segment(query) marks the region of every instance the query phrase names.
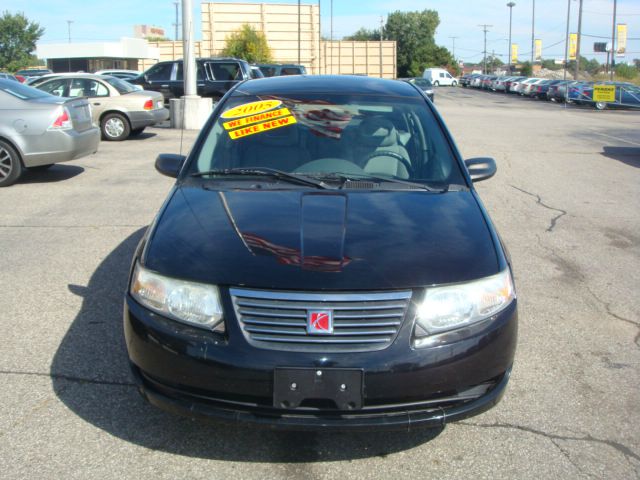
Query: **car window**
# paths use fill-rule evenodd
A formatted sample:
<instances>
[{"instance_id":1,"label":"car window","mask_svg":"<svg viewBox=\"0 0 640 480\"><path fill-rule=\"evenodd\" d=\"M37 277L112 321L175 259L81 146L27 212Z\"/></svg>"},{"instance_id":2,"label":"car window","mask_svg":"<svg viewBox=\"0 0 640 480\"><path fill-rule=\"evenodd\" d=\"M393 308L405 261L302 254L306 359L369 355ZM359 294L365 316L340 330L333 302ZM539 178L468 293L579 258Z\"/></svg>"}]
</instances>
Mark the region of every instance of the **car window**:
<instances>
[{"instance_id":1,"label":"car window","mask_svg":"<svg viewBox=\"0 0 640 480\"><path fill-rule=\"evenodd\" d=\"M444 78L445 76L445 74L443 73L439 73L440 78Z\"/></svg>"},{"instance_id":2,"label":"car window","mask_svg":"<svg viewBox=\"0 0 640 480\"><path fill-rule=\"evenodd\" d=\"M276 68L275 67L259 66L260 70L261 70L265 77L270 77L275 76L276 72Z\"/></svg>"},{"instance_id":3,"label":"car window","mask_svg":"<svg viewBox=\"0 0 640 480\"><path fill-rule=\"evenodd\" d=\"M55 79L38 85L38 89L39 89L52 95L58 96L60 97L65 96L65 90L68 84L68 79Z\"/></svg>"},{"instance_id":4,"label":"car window","mask_svg":"<svg viewBox=\"0 0 640 480\"><path fill-rule=\"evenodd\" d=\"M446 73L446 78L450 79L453 77L448 73Z\"/></svg>"},{"instance_id":5,"label":"car window","mask_svg":"<svg viewBox=\"0 0 640 480\"><path fill-rule=\"evenodd\" d=\"M107 87L100 82L93 79L72 79L69 91L68 96L73 97L105 97L109 96L109 91Z\"/></svg>"},{"instance_id":6,"label":"car window","mask_svg":"<svg viewBox=\"0 0 640 480\"><path fill-rule=\"evenodd\" d=\"M154 66L149 69L146 74L148 80L155 81L168 81L171 79L171 75L173 67L173 63L162 63Z\"/></svg>"},{"instance_id":7,"label":"car window","mask_svg":"<svg viewBox=\"0 0 640 480\"><path fill-rule=\"evenodd\" d=\"M22 100L26 100L40 98L48 96L48 93L45 92L32 87L26 86L18 82L8 82L0 83L0 90Z\"/></svg>"},{"instance_id":8,"label":"car window","mask_svg":"<svg viewBox=\"0 0 640 480\"><path fill-rule=\"evenodd\" d=\"M285 75L299 75L302 73L298 67L282 67L280 75L284 76Z\"/></svg>"},{"instance_id":9,"label":"car window","mask_svg":"<svg viewBox=\"0 0 640 480\"><path fill-rule=\"evenodd\" d=\"M177 67L176 77L176 81L180 81L184 80L184 75L183 64L184 63L180 62ZM196 62L197 80L198 81L202 81L204 78L204 74L203 67L200 63Z\"/></svg>"},{"instance_id":10,"label":"car window","mask_svg":"<svg viewBox=\"0 0 640 480\"><path fill-rule=\"evenodd\" d=\"M205 141L189 167L192 173L216 169L266 167L292 172L320 175L342 172L346 173L380 175L425 182L465 184L461 172L440 125L422 97L399 97L339 95L268 96L268 100L243 96L240 91L227 100L222 108L223 114L214 122L205 136ZM270 107L267 111L259 107L256 114L238 113L233 111L256 111L255 105Z\"/></svg>"},{"instance_id":11,"label":"car window","mask_svg":"<svg viewBox=\"0 0 640 480\"><path fill-rule=\"evenodd\" d=\"M119 78L115 77L111 77L104 80L113 87L122 95L136 91L136 88L131 84Z\"/></svg>"},{"instance_id":12,"label":"car window","mask_svg":"<svg viewBox=\"0 0 640 480\"><path fill-rule=\"evenodd\" d=\"M234 62L222 63L209 63L209 66L215 80L223 80L225 81L238 80L242 78L242 76L239 63Z\"/></svg>"}]
</instances>

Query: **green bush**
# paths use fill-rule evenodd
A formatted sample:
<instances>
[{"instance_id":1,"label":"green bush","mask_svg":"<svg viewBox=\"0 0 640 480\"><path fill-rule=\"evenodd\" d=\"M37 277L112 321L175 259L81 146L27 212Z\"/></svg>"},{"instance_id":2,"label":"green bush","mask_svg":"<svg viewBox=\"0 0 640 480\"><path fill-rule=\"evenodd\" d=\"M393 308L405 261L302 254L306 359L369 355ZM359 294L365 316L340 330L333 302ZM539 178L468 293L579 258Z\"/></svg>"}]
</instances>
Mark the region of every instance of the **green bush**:
<instances>
[{"instance_id":1,"label":"green bush","mask_svg":"<svg viewBox=\"0 0 640 480\"><path fill-rule=\"evenodd\" d=\"M272 56L265 34L256 30L248 24L243 24L241 28L227 37L222 54L225 56L230 56L243 59L250 63L259 62L272 62Z\"/></svg>"}]
</instances>

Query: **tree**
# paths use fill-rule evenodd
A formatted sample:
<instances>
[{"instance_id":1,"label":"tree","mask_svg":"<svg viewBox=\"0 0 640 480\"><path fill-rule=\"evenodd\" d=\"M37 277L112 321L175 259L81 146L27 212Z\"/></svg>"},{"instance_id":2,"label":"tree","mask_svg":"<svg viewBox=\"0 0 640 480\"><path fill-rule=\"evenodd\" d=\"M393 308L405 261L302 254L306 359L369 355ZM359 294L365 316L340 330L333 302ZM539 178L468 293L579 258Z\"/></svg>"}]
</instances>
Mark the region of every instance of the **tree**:
<instances>
[{"instance_id":1,"label":"tree","mask_svg":"<svg viewBox=\"0 0 640 480\"><path fill-rule=\"evenodd\" d=\"M638 74L638 70L635 66L631 66L624 63L621 63L615 66L615 73L618 77L631 80L635 78Z\"/></svg>"},{"instance_id":2,"label":"tree","mask_svg":"<svg viewBox=\"0 0 640 480\"><path fill-rule=\"evenodd\" d=\"M9 71L16 71L30 64L32 60L32 53L36 47L36 43L44 33L44 29L37 23L31 22L21 13L13 15L5 11L0 18L0 70L5 69Z\"/></svg>"},{"instance_id":3,"label":"tree","mask_svg":"<svg viewBox=\"0 0 640 480\"><path fill-rule=\"evenodd\" d=\"M406 12L396 11L388 15L385 31L385 38L397 41L397 73L399 77L420 76L425 68L433 66L444 67L455 65L455 61L447 49L436 45L434 39L435 31L439 24L439 17L437 12L433 10L424 10L422 11Z\"/></svg>"},{"instance_id":4,"label":"tree","mask_svg":"<svg viewBox=\"0 0 640 480\"><path fill-rule=\"evenodd\" d=\"M380 29L374 29L370 30L364 27L362 27L352 35L344 37L344 40L355 41L380 41Z\"/></svg>"},{"instance_id":5,"label":"tree","mask_svg":"<svg viewBox=\"0 0 640 480\"><path fill-rule=\"evenodd\" d=\"M520 73L522 76L531 77L533 73L532 64L528 61L524 61L520 66Z\"/></svg>"},{"instance_id":6,"label":"tree","mask_svg":"<svg viewBox=\"0 0 640 480\"><path fill-rule=\"evenodd\" d=\"M265 34L256 30L248 24L243 24L240 29L228 36L225 42L225 47L222 52L223 55L235 57L243 59L251 63L258 62L270 62L272 58Z\"/></svg>"}]
</instances>

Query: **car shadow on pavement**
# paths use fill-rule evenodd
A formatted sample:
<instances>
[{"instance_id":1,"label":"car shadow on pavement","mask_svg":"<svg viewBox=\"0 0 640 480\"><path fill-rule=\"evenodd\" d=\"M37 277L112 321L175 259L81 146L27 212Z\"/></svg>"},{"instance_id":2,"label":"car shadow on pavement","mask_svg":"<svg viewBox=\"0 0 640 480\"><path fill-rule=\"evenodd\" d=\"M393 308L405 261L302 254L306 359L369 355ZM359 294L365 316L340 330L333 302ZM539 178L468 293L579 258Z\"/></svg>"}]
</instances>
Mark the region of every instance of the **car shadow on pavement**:
<instances>
[{"instance_id":1,"label":"car shadow on pavement","mask_svg":"<svg viewBox=\"0 0 640 480\"><path fill-rule=\"evenodd\" d=\"M137 141L144 140L158 136L157 135L157 133L149 132L144 132L137 135L129 136L126 141Z\"/></svg>"},{"instance_id":2,"label":"car shadow on pavement","mask_svg":"<svg viewBox=\"0 0 640 480\"><path fill-rule=\"evenodd\" d=\"M603 149L602 155L609 158L613 159L634 167L640 168L640 148L636 147L626 147L608 146L604 146Z\"/></svg>"},{"instance_id":3,"label":"car shadow on pavement","mask_svg":"<svg viewBox=\"0 0 640 480\"><path fill-rule=\"evenodd\" d=\"M298 463L366 458L385 455L413 448L437 437L444 429L422 429L414 431L350 433L280 432L243 426L211 424L171 415L145 403L137 392L130 373L122 326L123 294L126 288L129 267L134 251L145 231L144 227L129 236L104 258L93 273L87 286L69 285L70 291L83 298L82 306L57 350L53 359L50 370L54 391L67 408L84 420L118 438L145 447L185 456L229 461Z\"/></svg>"},{"instance_id":4,"label":"car shadow on pavement","mask_svg":"<svg viewBox=\"0 0 640 480\"><path fill-rule=\"evenodd\" d=\"M56 164L45 170L27 170L22 176L19 181L19 183L25 183L29 184L34 183L53 183L68 180L84 172L85 168L76 165Z\"/></svg>"}]
</instances>

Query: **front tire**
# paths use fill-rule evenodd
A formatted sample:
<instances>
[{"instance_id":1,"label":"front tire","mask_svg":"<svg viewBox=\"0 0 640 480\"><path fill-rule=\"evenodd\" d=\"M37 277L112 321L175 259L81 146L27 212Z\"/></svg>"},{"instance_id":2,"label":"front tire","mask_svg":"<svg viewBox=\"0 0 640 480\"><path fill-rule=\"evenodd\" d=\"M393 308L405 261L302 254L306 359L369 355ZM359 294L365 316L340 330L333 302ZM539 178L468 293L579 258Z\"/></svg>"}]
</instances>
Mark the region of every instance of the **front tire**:
<instances>
[{"instance_id":1,"label":"front tire","mask_svg":"<svg viewBox=\"0 0 640 480\"><path fill-rule=\"evenodd\" d=\"M606 109L607 105L605 102L596 102L595 104L595 108L598 110L602 110Z\"/></svg>"},{"instance_id":2,"label":"front tire","mask_svg":"<svg viewBox=\"0 0 640 480\"><path fill-rule=\"evenodd\" d=\"M437 81L433 82L433 85L437 87L438 85L439 87L439 81L435 80Z\"/></svg>"},{"instance_id":3,"label":"front tire","mask_svg":"<svg viewBox=\"0 0 640 480\"><path fill-rule=\"evenodd\" d=\"M458 83L456 83L458 82L454 80L451 85L453 86L451 87L456 87Z\"/></svg>"},{"instance_id":4,"label":"front tire","mask_svg":"<svg viewBox=\"0 0 640 480\"><path fill-rule=\"evenodd\" d=\"M24 172L24 168L18 153L11 145L3 141L0 141L0 187L4 187L9 186L17 182Z\"/></svg>"},{"instance_id":5,"label":"front tire","mask_svg":"<svg viewBox=\"0 0 640 480\"><path fill-rule=\"evenodd\" d=\"M127 119L124 115L117 113L111 113L102 118L101 124L102 138L108 141L122 141L129 137L131 131L129 123Z\"/></svg>"}]
</instances>

